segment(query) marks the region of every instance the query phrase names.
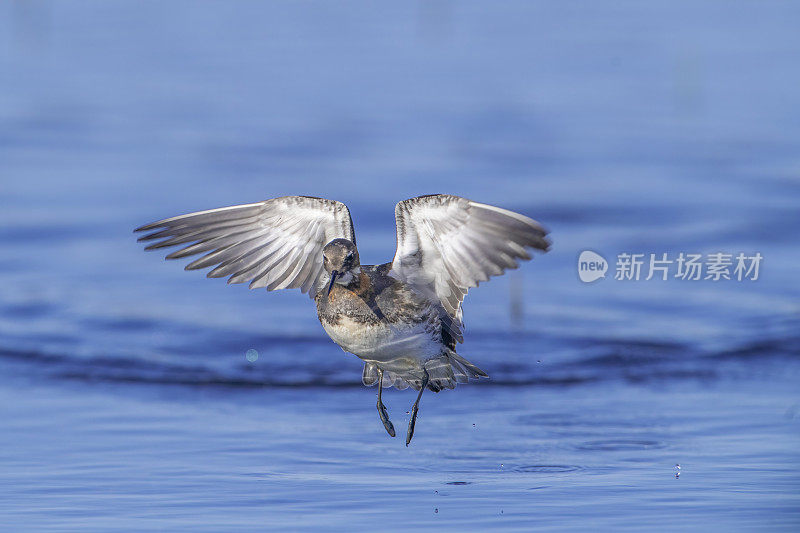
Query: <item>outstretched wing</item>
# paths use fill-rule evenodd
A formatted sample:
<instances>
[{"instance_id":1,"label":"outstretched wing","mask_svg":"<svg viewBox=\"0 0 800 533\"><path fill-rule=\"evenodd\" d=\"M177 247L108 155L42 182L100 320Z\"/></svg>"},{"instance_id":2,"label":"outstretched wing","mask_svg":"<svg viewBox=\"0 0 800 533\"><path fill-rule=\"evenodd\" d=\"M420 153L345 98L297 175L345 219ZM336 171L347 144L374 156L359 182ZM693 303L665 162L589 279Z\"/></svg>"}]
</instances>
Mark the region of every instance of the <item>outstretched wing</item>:
<instances>
[{"instance_id":1,"label":"outstretched wing","mask_svg":"<svg viewBox=\"0 0 800 533\"><path fill-rule=\"evenodd\" d=\"M344 238L356 242L349 210L343 203L320 198L301 196L287 196L256 203L209 210L173 217L139 227L135 231L154 231L140 238L139 241L159 240L144 249L149 250L181 245L182 248L167 255L168 260L206 253L184 267L188 270L217 266L206 275L211 278L230 276L228 283L250 282L250 289L265 287L269 290L299 288L313 298L318 288L323 271L322 250L327 243L336 238Z\"/></svg>"},{"instance_id":2,"label":"outstretched wing","mask_svg":"<svg viewBox=\"0 0 800 533\"><path fill-rule=\"evenodd\" d=\"M459 335L462 322L461 304L469 289L490 278L501 274L507 269L517 268L519 259L527 260L531 259L525 248L547 251L549 243L546 230L534 220L514 212L450 195L429 195L402 201L396 205L397 247L392 266L391 275L440 300L447 313L456 323Z\"/></svg>"}]
</instances>

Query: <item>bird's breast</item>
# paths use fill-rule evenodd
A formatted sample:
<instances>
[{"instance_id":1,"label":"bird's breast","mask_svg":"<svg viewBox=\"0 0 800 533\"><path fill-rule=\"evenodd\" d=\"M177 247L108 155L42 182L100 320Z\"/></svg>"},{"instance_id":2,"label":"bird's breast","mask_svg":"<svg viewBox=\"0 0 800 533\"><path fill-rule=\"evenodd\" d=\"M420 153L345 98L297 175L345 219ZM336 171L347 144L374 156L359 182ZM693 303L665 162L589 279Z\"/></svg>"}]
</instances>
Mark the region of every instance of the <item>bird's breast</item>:
<instances>
[{"instance_id":1,"label":"bird's breast","mask_svg":"<svg viewBox=\"0 0 800 533\"><path fill-rule=\"evenodd\" d=\"M402 357L411 357L425 359L430 356L437 355L441 352L441 344L429 327L422 323L407 323L365 322L349 316L342 316L336 321L321 320L323 327L332 340L346 351L354 354L365 360L385 362Z\"/></svg>"},{"instance_id":2,"label":"bird's breast","mask_svg":"<svg viewBox=\"0 0 800 533\"><path fill-rule=\"evenodd\" d=\"M399 357L435 355L439 353L441 349L435 318L417 309L415 313L403 312L402 306L407 303L393 298L375 298L371 292L362 290L356 291L344 287L338 286L333 288L330 294L318 300L317 305L320 322L330 338L345 350L367 360L388 361Z\"/></svg>"}]
</instances>

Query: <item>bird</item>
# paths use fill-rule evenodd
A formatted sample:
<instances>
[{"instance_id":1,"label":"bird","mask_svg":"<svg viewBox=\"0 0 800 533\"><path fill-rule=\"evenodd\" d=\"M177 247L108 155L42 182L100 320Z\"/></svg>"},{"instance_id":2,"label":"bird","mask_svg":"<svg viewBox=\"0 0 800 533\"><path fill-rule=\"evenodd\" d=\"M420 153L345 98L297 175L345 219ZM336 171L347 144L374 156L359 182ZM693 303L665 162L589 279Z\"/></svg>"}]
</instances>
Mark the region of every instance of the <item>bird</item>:
<instances>
[{"instance_id":1,"label":"bird","mask_svg":"<svg viewBox=\"0 0 800 533\"><path fill-rule=\"evenodd\" d=\"M309 196L284 196L255 203L212 209L168 218L136 228L134 232L148 232L137 240L147 242L146 251L179 246L165 258L178 259L204 254L186 265L186 271L215 267L206 274L210 278L228 277L228 283L249 283L250 289L299 289L314 299L320 324L331 339L345 351L355 355L364 361L362 384L378 387L376 407L382 424L391 438L397 435L381 397L384 386L419 391L411 408L406 437L407 447L414 434L421 395L427 389L437 392L489 375L455 351L464 340L462 302L470 289L517 266L520 260L531 260L530 250L547 252L551 244L544 226L519 213L449 194L433 194L408 199L395 204L396 251L392 261L378 265L361 265L350 211L343 202Z\"/></svg>"}]
</instances>

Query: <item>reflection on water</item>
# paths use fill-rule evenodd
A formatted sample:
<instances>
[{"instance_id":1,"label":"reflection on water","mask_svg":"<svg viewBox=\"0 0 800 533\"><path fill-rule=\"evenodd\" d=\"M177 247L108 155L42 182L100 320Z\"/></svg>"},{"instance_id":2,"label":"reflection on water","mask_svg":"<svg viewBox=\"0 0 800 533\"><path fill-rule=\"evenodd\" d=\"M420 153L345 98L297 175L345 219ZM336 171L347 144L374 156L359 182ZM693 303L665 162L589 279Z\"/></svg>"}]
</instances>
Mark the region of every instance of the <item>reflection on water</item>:
<instances>
[{"instance_id":1,"label":"reflection on water","mask_svg":"<svg viewBox=\"0 0 800 533\"><path fill-rule=\"evenodd\" d=\"M438 2L380 10L359 3L346 10L290 3L232 4L225 10L192 2L70 5L43 1L0 4L0 122L0 492L0 523L7 529L183 530L323 529L490 529L617 530L797 529L800 312L796 279L800 141L797 7L789 4L710 3L690 8L672 3L615 6L511 3L500 7ZM386 437L374 409L375 391L360 385L360 362L325 338L308 298L291 292L247 291L142 252L131 229L165 216L291 194L331 197L349 204L364 263L383 263L394 255L394 203L406 197L445 191L518 210L543 222L552 231L553 251L469 294L465 304L466 342L460 350L492 379L423 398L413 446ZM578 281L574 262L584 248L603 253L760 252L765 260L757 283ZM383 398L397 423L407 423L412 395L389 390Z\"/></svg>"}]
</instances>

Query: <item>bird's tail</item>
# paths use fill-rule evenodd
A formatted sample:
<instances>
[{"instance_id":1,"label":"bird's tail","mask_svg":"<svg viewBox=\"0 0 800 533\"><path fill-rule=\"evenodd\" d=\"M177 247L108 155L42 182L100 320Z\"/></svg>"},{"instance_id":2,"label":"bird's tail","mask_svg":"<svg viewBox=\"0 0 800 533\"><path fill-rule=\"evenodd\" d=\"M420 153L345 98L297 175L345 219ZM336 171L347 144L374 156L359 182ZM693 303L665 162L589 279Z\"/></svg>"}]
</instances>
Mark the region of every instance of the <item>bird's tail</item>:
<instances>
[{"instance_id":1,"label":"bird's tail","mask_svg":"<svg viewBox=\"0 0 800 533\"><path fill-rule=\"evenodd\" d=\"M488 374L478 367L455 352L455 350L449 350L447 356L453 369L454 375L458 383L466 383L469 379L488 378Z\"/></svg>"},{"instance_id":2,"label":"bird's tail","mask_svg":"<svg viewBox=\"0 0 800 533\"><path fill-rule=\"evenodd\" d=\"M427 387L434 392L438 392L446 388L451 389L455 388L456 384L462 383L466 383L471 379L477 379L483 377L488 377L488 374L458 354L453 349L447 348L445 352L440 357L427 361L424 365L429 377L429 381ZM416 390L419 390L421 386L421 380L409 380L409 384Z\"/></svg>"},{"instance_id":3,"label":"bird's tail","mask_svg":"<svg viewBox=\"0 0 800 533\"><path fill-rule=\"evenodd\" d=\"M466 383L471 379L488 377L487 373L458 354L453 350L448 348L446 352L440 356L425 362L424 366L429 378L427 388L435 392L445 389L453 389L459 383ZM382 386L386 388L393 386L401 391L409 386L418 391L422 384L421 376L407 374L401 375L384 369ZM367 386L372 386L378 383L378 367L373 363L367 362L364 367L362 378L362 383Z\"/></svg>"}]
</instances>

